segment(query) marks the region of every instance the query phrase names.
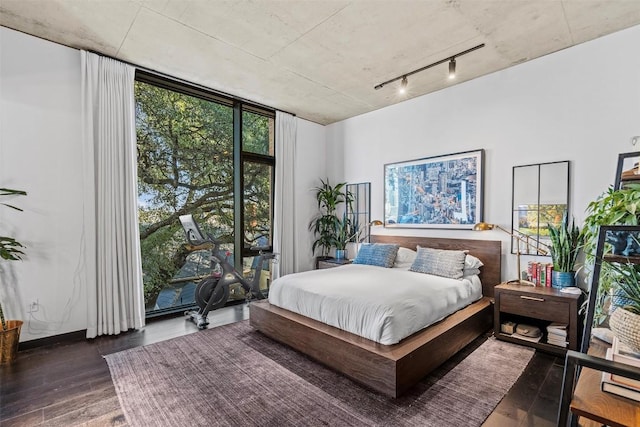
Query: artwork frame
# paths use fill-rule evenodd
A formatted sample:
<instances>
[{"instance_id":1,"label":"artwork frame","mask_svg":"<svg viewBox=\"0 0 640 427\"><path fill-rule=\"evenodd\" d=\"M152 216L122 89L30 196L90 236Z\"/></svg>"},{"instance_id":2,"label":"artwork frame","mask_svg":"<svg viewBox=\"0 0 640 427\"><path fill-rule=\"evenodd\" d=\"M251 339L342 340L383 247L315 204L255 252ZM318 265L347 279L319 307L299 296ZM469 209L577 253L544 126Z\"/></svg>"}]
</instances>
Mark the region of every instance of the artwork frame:
<instances>
[{"instance_id":1,"label":"artwork frame","mask_svg":"<svg viewBox=\"0 0 640 427\"><path fill-rule=\"evenodd\" d=\"M484 189L484 149L479 149L400 162L384 164L384 227L401 228L472 229L475 224L483 221Z\"/></svg>"},{"instance_id":2,"label":"artwork frame","mask_svg":"<svg viewBox=\"0 0 640 427\"><path fill-rule=\"evenodd\" d=\"M616 172L614 188L616 190L624 188L627 183L640 183L640 152L629 152L627 153L620 153L618 157L618 162Z\"/></svg>"}]
</instances>

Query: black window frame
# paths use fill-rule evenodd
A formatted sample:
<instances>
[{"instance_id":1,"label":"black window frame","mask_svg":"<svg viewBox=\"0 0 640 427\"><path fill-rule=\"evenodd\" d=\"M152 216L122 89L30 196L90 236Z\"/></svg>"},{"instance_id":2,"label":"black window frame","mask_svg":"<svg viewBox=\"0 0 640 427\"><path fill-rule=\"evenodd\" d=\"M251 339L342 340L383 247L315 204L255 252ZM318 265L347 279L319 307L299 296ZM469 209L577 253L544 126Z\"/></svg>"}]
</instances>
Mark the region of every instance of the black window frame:
<instances>
[{"instance_id":1,"label":"black window frame","mask_svg":"<svg viewBox=\"0 0 640 427\"><path fill-rule=\"evenodd\" d=\"M273 156L242 151L242 112L246 111L275 119L276 115L275 110L243 99L220 93L202 86L144 70L136 69L135 80L144 83L198 98L228 106L233 108L233 147L234 193L234 253L241 255L234 257L235 269L242 271L243 257L258 256L258 251L244 247L244 237L245 233L244 226L244 162L248 161L272 166L271 210L270 233L272 237L268 250L272 251L274 203L275 190L276 138L276 131L274 122L274 152Z\"/></svg>"}]
</instances>

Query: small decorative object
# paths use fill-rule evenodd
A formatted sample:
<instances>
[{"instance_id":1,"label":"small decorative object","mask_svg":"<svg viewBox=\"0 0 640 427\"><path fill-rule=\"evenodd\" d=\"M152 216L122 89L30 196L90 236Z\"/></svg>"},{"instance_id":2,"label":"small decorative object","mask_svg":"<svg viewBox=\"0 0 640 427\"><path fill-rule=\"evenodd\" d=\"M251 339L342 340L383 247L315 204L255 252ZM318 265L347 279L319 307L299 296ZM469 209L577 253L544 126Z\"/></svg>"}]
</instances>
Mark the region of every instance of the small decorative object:
<instances>
[{"instance_id":1,"label":"small decorative object","mask_svg":"<svg viewBox=\"0 0 640 427\"><path fill-rule=\"evenodd\" d=\"M386 227L425 228L469 229L483 219L483 173L484 149L433 157L385 165L385 205L384 222Z\"/></svg>"},{"instance_id":2,"label":"small decorative object","mask_svg":"<svg viewBox=\"0 0 640 427\"><path fill-rule=\"evenodd\" d=\"M536 338L541 336L542 334L540 328L534 326L523 324L518 324L515 331L516 333L525 337Z\"/></svg>"},{"instance_id":3,"label":"small decorative object","mask_svg":"<svg viewBox=\"0 0 640 427\"><path fill-rule=\"evenodd\" d=\"M346 258L346 249L336 249L335 254L337 259L341 260Z\"/></svg>"},{"instance_id":4,"label":"small decorative object","mask_svg":"<svg viewBox=\"0 0 640 427\"><path fill-rule=\"evenodd\" d=\"M584 243L584 236L573 219L570 225L568 222L568 215L565 214L561 224L557 227L551 224L548 225L550 239L551 241L550 250L553 264L552 283L553 287L558 288L571 287L575 285L575 274L574 269L578 255Z\"/></svg>"},{"instance_id":5,"label":"small decorative object","mask_svg":"<svg viewBox=\"0 0 640 427\"><path fill-rule=\"evenodd\" d=\"M623 308L619 307L612 314L609 321L610 327L614 335L623 343L627 345L637 352L640 352L640 315L632 313Z\"/></svg>"},{"instance_id":6,"label":"small decorative object","mask_svg":"<svg viewBox=\"0 0 640 427\"><path fill-rule=\"evenodd\" d=\"M510 321L506 321L501 324L501 332L507 334L511 335L511 334L515 333L516 327L517 326L515 322Z\"/></svg>"},{"instance_id":7,"label":"small decorative object","mask_svg":"<svg viewBox=\"0 0 640 427\"><path fill-rule=\"evenodd\" d=\"M628 263L624 264L611 263L616 285L614 289L616 296L625 305L615 308L609 319L610 328L615 336L623 343L640 352L640 265Z\"/></svg>"}]
</instances>

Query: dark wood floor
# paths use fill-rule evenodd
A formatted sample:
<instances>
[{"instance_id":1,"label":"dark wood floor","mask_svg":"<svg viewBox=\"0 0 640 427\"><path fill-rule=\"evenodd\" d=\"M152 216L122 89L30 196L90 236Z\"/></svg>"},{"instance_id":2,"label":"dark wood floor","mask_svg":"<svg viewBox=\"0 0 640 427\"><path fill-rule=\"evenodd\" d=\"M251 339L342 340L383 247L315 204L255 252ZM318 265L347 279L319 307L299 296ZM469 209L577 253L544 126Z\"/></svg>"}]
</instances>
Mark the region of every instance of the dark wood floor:
<instances>
[{"instance_id":1,"label":"dark wood floor","mask_svg":"<svg viewBox=\"0 0 640 427\"><path fill-rule=\"evenodd\" d=\"M196 332L197 328L182 317L150 321L142 330L121 335L117 337L101 337L94 340L83 340L71 343L63 343L21 351L13 365L0 367L0 426L61 426L84 425L92 426L127 425L120 407L107 365L102 356L133 347L145 345ZM488 427L531 426L554 426L556 417L562 373L562 361L538 351L521 377L484 424ZM212 312L209 317L211 328L249 318L246 305L241 304Z\"/></svg>"}]
</instances>

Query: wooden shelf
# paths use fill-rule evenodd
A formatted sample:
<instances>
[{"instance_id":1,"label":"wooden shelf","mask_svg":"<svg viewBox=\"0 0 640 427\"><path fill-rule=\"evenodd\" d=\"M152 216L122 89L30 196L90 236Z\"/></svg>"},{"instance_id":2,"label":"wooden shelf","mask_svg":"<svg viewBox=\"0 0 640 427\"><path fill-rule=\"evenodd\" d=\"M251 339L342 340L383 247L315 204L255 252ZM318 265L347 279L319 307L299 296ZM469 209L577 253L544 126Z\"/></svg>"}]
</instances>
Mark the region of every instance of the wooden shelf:
<instances>
[{"instance_id":1,"label":"wooden shelf","mask_svg":"<svg viewBox=\"0 0 640 427\"><path fill-rule=\"evenodd\" d=\"M600 386L603 372L588 368L583 368L580 373L570 406L570 410L575 414L606 425L620 427L638 425L640 421L640 403L611 393L603 392ZM605 357L606 346L592 340L588 354L599 357Z\"/></svg>"},{"instance_id":2,"label":"wooden shelf","mask_svg":"<svg viewBox=\"0 0 640 427\"><path fill-rule=\"evenodd\" d=\"M640 264L640 256L631 256L627 257L622 255L616 255L608 254L603 256L603 261L609 262L613 262L626 264L629 263L636 264Z\"/></svg>"}]
</instances>

